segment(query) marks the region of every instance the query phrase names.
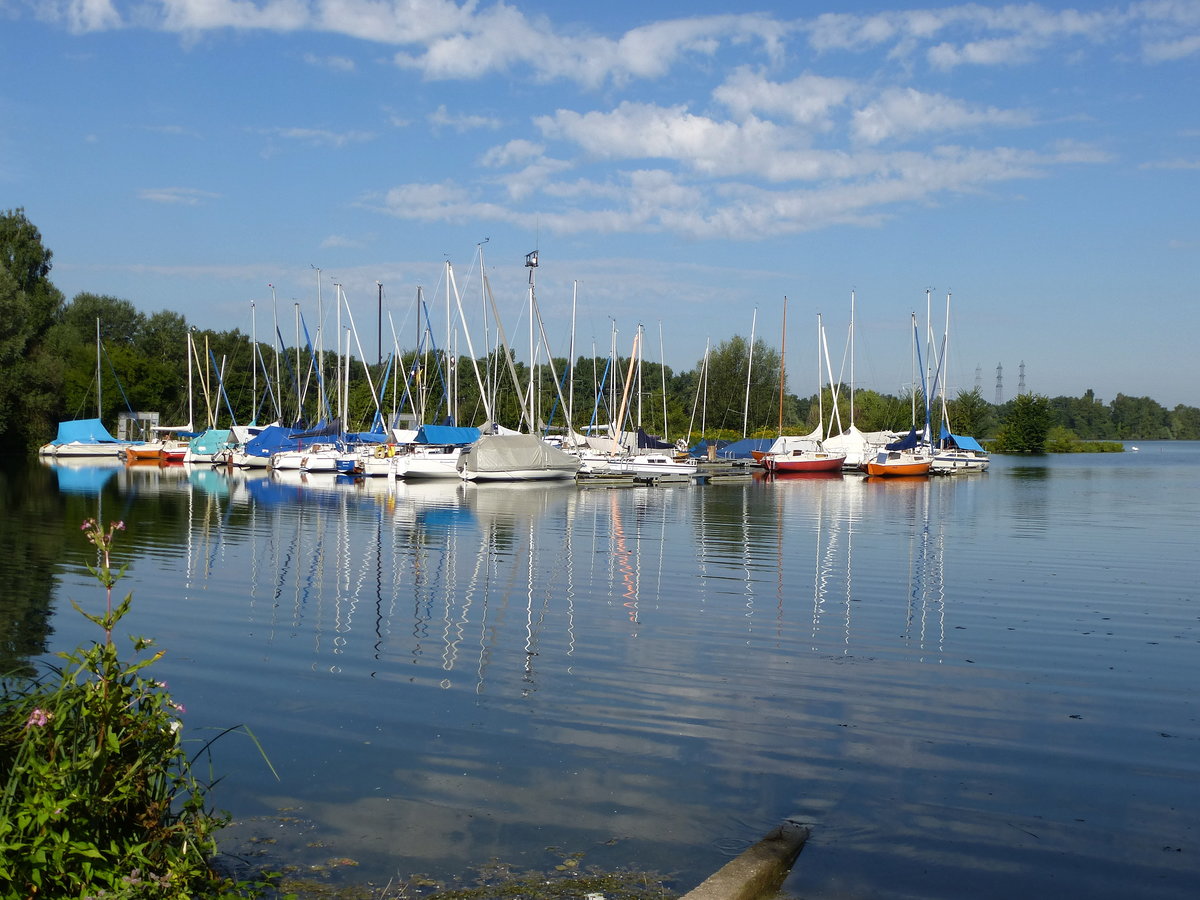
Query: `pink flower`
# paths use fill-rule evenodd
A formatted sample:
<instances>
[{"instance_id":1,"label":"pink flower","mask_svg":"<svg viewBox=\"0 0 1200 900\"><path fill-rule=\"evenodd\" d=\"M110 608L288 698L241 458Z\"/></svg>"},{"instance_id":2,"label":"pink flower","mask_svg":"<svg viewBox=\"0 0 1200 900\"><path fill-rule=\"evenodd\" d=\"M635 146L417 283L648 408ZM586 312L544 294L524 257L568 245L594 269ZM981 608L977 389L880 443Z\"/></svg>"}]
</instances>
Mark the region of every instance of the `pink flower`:
<instances>
[{"instance_id":1,"label":"pink flower","mask_svg":"<svg viewBox=\"0 0 1200 900\"><path fill-rule=\"evenodd\" d=\"M53 714L45 711L40 708L34 708L26 724L25 728L27 729L34 726L43 727L48 723Z\"/></svg>"}]
</instances>

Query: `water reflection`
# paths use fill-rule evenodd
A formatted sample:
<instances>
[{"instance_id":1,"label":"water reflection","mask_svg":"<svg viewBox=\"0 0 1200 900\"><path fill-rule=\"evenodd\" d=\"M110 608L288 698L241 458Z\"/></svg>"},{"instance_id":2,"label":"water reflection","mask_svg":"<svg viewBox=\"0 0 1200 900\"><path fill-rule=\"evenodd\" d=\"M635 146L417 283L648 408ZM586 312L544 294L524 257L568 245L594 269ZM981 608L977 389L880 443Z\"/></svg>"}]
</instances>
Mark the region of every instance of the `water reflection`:
<instances>
[{"instance_id":1,"label":"water reflection","mask_svg":"<svg viewBox=\"0 0 1200 900\"><path fill-rule=\"evenodd\" d=\"M1095 860L1096 832L1072 838L1079 810L1117 784L1130 796L1161 798L1196 774L1196 764L1160 733L1187 732L1185 686L1196 672L1192 579L1181 552L1151 557L1166 516L1178 551L1194 507L1180 497L1178 473L1163 483L1154 511L1113 512L1132 489L1114 476L1075 499L1083 475L1008 478L1002 460L987 477L888 482L845 478L601 490L573 486L346 481L334 476L129 468L108 473L91 493L62 492L58 472L44 469L36 538L8 533L44 560L43 610L86 578L78 548L78 519L101 508L133 523L122 541L137 585L139 629L171 650L161 665L189 709L189 730L248 721L267 746L283 780L266 785L252 749L224 748L229 805L240 818L299 806L334 854L355 857L361 877L385 879L399 870L455 871L472 862L554 844L590 848L616 839L613 862L658 866L693 884L724 860L718 848L742 845L787 815L799 814L820 826L799 873L817 879L808 894L837 893L838 870L860 872L864 896L897 872L908 896L955 896L955 888L922 883L919 870L935 857L959 887L985 870L1010 894L1040 884L1024 854L1036 817L1056 859ZM1104 808L1104 821L1149 821L1150 800ZM4 486L23 518L36 500L20 491L32 478ZM53 616L50 650L73 640L65 618ZM1025 540L1040 515L1046 541ZM1072 554L1084 533L1098 550Z\"/></svg>"}]
</instances>

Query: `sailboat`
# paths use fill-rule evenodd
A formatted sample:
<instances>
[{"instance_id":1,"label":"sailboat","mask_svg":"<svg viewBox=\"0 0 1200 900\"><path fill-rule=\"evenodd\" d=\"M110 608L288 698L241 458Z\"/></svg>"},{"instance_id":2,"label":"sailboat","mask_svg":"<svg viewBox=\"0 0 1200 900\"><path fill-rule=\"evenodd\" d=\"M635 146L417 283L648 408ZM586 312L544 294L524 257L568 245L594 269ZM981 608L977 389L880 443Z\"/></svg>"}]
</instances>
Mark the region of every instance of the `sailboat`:
<instances>
[{"instance_id":1,"label":"sailboat","mask_svg":"<svg viewBox=\"0 0 1200 900\"><path fill-rule=\"evenodd\" d=\"M926 476L930 474L933 459L928 444L922 437L929 432L929 405L925 404L925 428L923 433L918 433L916 427L916 408L915 375L919 358L919 342L917 338L916 314L912 313L914 344L914 389L912 397L912 411L913 423L909 433L897 441L888 444L862 466L867 475L873 477L901 477Z\"/></svg>"},{"instance_id":2,"label":"sailboat","mask_svg":"<svg viewBox=\"0 0 1200 900\"><path fill-rule=\"evenodd\" d=\"M824 445L827 450L846 453L843 469L859 470L886 444L895 440L900 436L888 431L864 432L857 427L855 420L855 353L856 291L851 291L851 309L848 338L848 351L850 367L849 396L849 425L843 432L825 438ZM835 394L833 407L837 408L837 398Z\"/></svg>"},{"instance_id":3,"label":"sailboat","mask_svg":"<svg viewBox=\"0 0 1200 900\"><path fill-rule=\"evenodd\" d=\"M796 437L780 435L772 446L758 461L772 475L788 474L840 472L847 455L843 452L833 452L826 449L823 443L824 427L822 411L816 429L808 435ZM785 296L780 372L779 417L779 427L782 432L785 383L784 372L784 356L786 348L786 300ZM823 331L818 314L818 393L821 389L821 350L823 346Z\"/></svg>"},{"instance_id":4,"label":"sailboat","mask_svg":"<svg viewBox=\"0 0 1200 900\"><path fill-rule=\"evenodd\" d=\"M140 442L121 441L111 435L101 420L102 397L100 321L97 317L96 324L96 390L97 412L96 418L59 422L56 438L39 448L39 456L60 458L71 457L120 457L125 449Z\"/></svg>"},{"instance_id":5,"label":"sailboat","mask_svg":"<svg viewBox=\"0 0 1200 900\"><path fill-rule=\"evenodd\" d=\"M946 301L946 322L942 356L939 366L942 370L940 398L941 404L941 418L938 440L932 451L933 458L932 470L936 472L977 471L986 471L990 462L989 455L974 437L953 434L950 429L946 395L948 340L951 295L948 290Z\"/></svg>"}]
</instances>

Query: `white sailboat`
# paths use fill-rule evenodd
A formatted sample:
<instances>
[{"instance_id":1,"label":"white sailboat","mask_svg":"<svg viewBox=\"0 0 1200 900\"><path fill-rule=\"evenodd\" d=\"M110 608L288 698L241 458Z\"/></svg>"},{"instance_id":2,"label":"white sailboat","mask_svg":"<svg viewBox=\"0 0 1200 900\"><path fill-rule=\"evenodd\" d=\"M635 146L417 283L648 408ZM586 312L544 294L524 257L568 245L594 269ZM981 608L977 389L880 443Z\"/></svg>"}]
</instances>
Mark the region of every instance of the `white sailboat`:
<instances>
[{"instance_id":1,"label":"white sailboat","mask_svg":"<svg viewBox=\"0 0 1200 900\"><path fill-rule=\"evenodd\" d=\"M938 440L932 449L932 470L936 472L986 471L990 463L989 455L974 437L953 434L951 430L946 397L947 393L946 383L948 374L946 366L949 345L948 336L949 330L951 294L948 290L946 301L946 319L943 351L939 369L943 370L940 395L941 417Z\"/></svg>"},{"instance_id":2,"label":"white sailboat","mask_svg":"<svg viewBox=\"0 0 1200 900\"><path fill-rule=\"evenodd\" d=\"M139 442L120 441L111 435L101 421L102 399L102 385L100 327L100 318L96 319L96 395L97 411L96 418L59 422L56 438L39 448L39 456L57 458L78 457L115 458L121 456L126 448Z\"/></svg>"},{"instance_id":3,"label":"white sailboat","mask_svg":"<svg viewBox=\"0 0 1200 900\"><path fill-rule=\"evenodd\" d=\"M855 319L856 291L851 291L851 312L848 338L850 367L849 394L849 426L839 434L825 438L824 445L828 450L845 454L843 468L853 470L862 468L867 461L875 458L884 445L897 439L898 435L885 431L867 433L860 430L855 423ZM834 404L836 410L837 398L835 394Z\"/></svg>"}]
</instances>

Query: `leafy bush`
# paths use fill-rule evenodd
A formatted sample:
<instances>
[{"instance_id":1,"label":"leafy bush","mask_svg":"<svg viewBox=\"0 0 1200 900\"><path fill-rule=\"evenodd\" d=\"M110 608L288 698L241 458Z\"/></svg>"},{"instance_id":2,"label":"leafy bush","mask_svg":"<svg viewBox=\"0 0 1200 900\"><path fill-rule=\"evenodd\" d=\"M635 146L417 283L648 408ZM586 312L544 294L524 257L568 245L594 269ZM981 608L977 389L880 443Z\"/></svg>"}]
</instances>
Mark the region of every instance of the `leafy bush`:
<instances>
[{"instance_id":1,"label":"leafy bush","mask_svg":"<svg viewBox=\"0 0 1200 900\"><path fill-rule=\"evenodd\" d=\"M111 591L126 567L114 573L109 559L114 537L124 526L119 521L104 529L91 519L82 527L99 551L99 565L89 568L106 590L106 610L97 616L71 605L104 631L104 641L58 655L66 662L40 677L2 680L0 687L0 894L6 898L59 897L180 898L234 890L209 865L216 850L215 834L229 818L206 807L207 786L195 778L181 738L183 706L172 699L165 683L146 678L145 670L162 656L164 651L123 663L112 638L113 630L130 608L132 593L114 608ZM151 648L151 641L133 636L134 657Z\"/></svg>"}]
</instances>

